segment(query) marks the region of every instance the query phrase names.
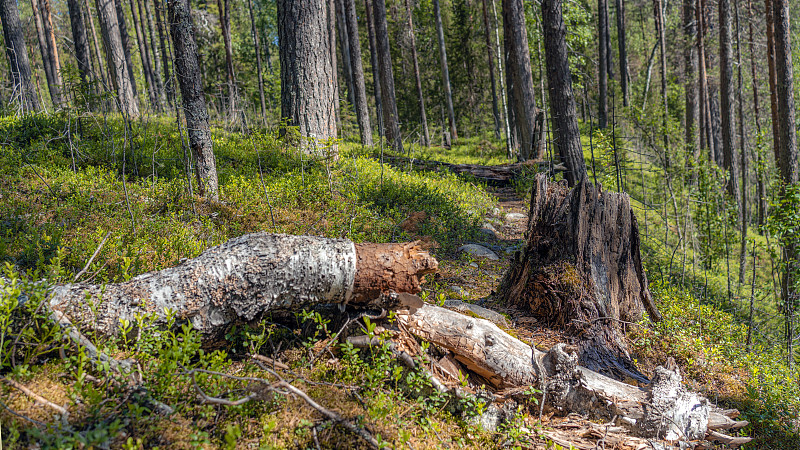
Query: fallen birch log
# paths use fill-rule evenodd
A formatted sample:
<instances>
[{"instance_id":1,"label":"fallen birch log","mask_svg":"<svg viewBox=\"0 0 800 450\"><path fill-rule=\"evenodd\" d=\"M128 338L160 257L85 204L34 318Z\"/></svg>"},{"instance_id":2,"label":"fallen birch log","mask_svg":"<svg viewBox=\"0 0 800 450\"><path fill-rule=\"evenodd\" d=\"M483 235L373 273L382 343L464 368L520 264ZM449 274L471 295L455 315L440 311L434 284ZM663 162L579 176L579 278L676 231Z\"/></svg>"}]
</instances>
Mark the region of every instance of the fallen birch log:
<instances>
[{"instance_id":1,"label":"fallen birch log","mask_svg":"<svg viewBox=\"0 0 800 450\"><path fill-rule=\"evenodd\" d=\"M479 179L492 186L504 186L510 184L517 177L526 172L538 172L551 169L551 161L531 160L517 163L494 165L460 164L454 164L432 160L423 160L399 156L392 156L384 155L383 160L392 166L401 168L410 167L426 170L440 172L444 170L462 175L467 174ZM557 162L552 168L553 172L566 171L565 167Z\"/></svg>"},{"instance_id":2,"label":"fallen birch log","mask_svg":"<svg viewBox=\"0 0 800 450\"><path fill-rule=\"evenodd\" d=\"M392 291L417 293L424 274L436 271L437 261L414 243L386 244L356 244L349 240L314 237L254 233L232 239L174 267L141 275L122 283L103 285L80 283L53 286L50 305L54 311L64 314L80 327L88 327L103 335L113 336L119 334L121 321L136 324L135 316L153 316L157 325L164 322L168 309L179 322L189 321L203 335L206 345L211 344L235 323L253 321L269 311L295 311L314 304L331 303L365 305L378 299L382 292Z\"/></svg>"}]
</instances>

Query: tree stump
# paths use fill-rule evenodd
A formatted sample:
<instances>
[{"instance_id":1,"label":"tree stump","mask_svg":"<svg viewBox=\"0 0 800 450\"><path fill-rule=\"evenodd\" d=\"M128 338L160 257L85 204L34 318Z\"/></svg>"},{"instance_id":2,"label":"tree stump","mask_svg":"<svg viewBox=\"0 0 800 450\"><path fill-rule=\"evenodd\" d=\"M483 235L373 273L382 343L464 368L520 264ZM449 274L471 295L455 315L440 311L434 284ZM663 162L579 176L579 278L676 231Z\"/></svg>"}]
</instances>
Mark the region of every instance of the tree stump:
<instances>
[{"instance_id":1,"label":"tree stump","mask_svg":"<svg viewBox=\"0 0 800 450\"><path fill-rule=\"evenodd\" d=\"M660 321L661 317L650 296L647 278L641 263L638 225L627 195L603 191L584 180L570 191L565 182L550 184L544 175L538 175L533 187L525 247L517 252L499 287L499 299L529 312L549 326L566 331L574 337L579 348L579 362L582 366L620 380L631 379L647 383L647 378L637 370L630 357L624 340L623 325L627 322L637 322L645 309L653 321Z\"/></svg>"}]
</instances>

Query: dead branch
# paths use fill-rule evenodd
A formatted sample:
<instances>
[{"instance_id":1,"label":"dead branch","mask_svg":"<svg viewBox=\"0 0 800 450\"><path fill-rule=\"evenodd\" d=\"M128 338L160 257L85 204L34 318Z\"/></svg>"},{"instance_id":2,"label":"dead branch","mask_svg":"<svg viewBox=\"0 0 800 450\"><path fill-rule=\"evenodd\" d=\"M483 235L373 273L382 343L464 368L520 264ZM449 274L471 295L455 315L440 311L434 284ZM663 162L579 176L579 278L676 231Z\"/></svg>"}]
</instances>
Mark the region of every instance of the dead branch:
<instances>
[{"instance_id":1,"label":"dead branch","mask_svg":"<svg viewBox=\"0 0 800 450\"><path fill-rule=\"evenodd\" d=\"M26 395L30 397L38 403L42 404L58 412L62 416L68 416L68 411L64 407L57 405L42 397L23 385L15 381L4 376L0 375L0 380L24 393Z\"/></svg>"}]
</instances>

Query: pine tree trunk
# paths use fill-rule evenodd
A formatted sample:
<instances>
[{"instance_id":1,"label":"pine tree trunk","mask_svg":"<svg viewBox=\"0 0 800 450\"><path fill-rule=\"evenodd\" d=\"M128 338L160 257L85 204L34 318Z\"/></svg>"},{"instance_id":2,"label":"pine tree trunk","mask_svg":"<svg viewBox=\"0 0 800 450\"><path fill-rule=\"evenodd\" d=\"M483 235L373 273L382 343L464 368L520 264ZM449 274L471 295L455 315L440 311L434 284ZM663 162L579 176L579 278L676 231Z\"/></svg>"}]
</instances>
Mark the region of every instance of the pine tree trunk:
<instances>
[{"instance_id":1,"label":"pine tree trunk","mask_svg":"<svg viewBox=\"0 0 800 450\"><path fill-rule=\"evenodd\" d=\"M516 132L519 148L519 160L540 159L544 157L544 141L542 137L543 127L539 127L541 111L536 108L535 93L533 82L523 4L521 0L503 0L502 9L504 28L504 42L506 54L507 85L509 106L509 117L513 123L512 133Z\"/></svg>"},{"instance_id":2,"label":"pine tree trunk","mask_svg":"<svg viewBox=\"0 0 800 450\"><path fill-rule=\"evenodd\" d=\"M430 137L425 106L424 95L422 87L422 83L420 74L415 35L416 33L414 27L412 15L412 11L409 0L405 0L405 5L408 16L408 25L410 33L410 41L415 78L418 98L419 98L421 122L423 130L423 146L430 147Z\"/></svg>"},{"instance_id":3,"label":"pine tree trunk","mask_svg":"<svg viewBox=\"0 0 800 450\"><path fill-rule=\"evenodd\" d=\"M218 202L219 198L218 180L213 145L209 123L209 118L202 86L202 77L199 65L189 4L189 0L166 0L174 53L175 75L177 79L181 94L189 143L195 167L195 171L200 195Z\"/></svg>"},{"instance_id":4,"label":"pine tree trunk","mask_svg":"<svg viewBox=\"0 0 800 450\"><path fill-rule=\"evenodd\" d=\"M347 92L347 101L351 104L355 104L354 97L353 70L351 65L350 44L344 11L343 0L335 0L335 6L336 28L337 26L341 54L342 58L342 70L345 77Z\"/></svg>"},{"instance_id":5,"label":"pine tree trunk","mask_svg":"<svg viewBox=\"0 0 800 450\"><path fill-rule=\"evenodd\" d=\"M13 85L14 92L18 99L21 114L40 110L39 99L32 78L32 72L22 26L16 0L0 0L0 20L2 24L4 44L9 64L10 75Z\"/></svg>"},{"instance_id":6,"label":"pine tree trunk","mask_svg":"<svg viewBox=\"0 0 800 450\"><path fill-rule=\"evenodd\" d=\"M451 142L455 143L458 139L456 123L453 105L452 94L445 42L439 0L433 0L434 12L440 57L442 68L442 74L444 94L447 110Z\"/></svg>"},{"instance_id":7,"label":"pine tree trunk","mask_svg":"<svg viewBox=\"0 0 800 450\"><path fill-rule=\"evenodd\" d=\"M770 104L771 108L773 139L773 149L776 166L780 164L781 134L780 129L781 117L779 113L778 98L778 90L777 85L778 81L776 69L776 54L774 30L774 0L765 0L766 31L767 49L767 54L769 69Z\"/></svg>"},{"instance_id":8,"label":"pine tree trunk","mask_svg":"<svg viewBox=\"0 0 800 450\"><path fill-rule=\"evenodd\" d=\"M64 96L63 87L63 83L61 73L60 61L54 27L52 21L52 14L50 0L39 0L42 14L42 20L48 51L48 56L52 70L58 94L58 101L55 106L63 106L66 100Z\"/></svg>"},{"instance_id":9,"label":"pine tree trunk","mask_svg":"<svg viewBox=\"0 0 800 450\"><path fill-rule=\"evenodd\" d=\"M70 19L73 43L74 43L76 61L82 83L86 86L93 78L92 74L91 53L86 28L79 0L68 0L67 3Z\"/></svg>"},{"instance_id":10,"label":"pine tree trunk","mask_svg":"<svg viewBox=\"0 0 800 450\"><path fill-rule=\"evenodd\" d=\"M220 26L222 34L225 53L226 70L228 86L228 108L229 120L232 122L236 121L238 104L238 91L236 78L233 64L231 32L230 29L229 0L217 0L220 22Z\"/></svg>"},{"instance_id":11,"label":"pine tree trunk","mask_svg":"<svg viewBox=\"0 0 800 450\"><path fill-rule=\"evenodd\" d=\"M746 149L746 140L744 124L743 86L740 32L740 22L738 0L735 5L735 11L737 74L738 129L740 149L741 191L740 223L741 227L740 232L741 236L740 247L739 282L742 285L745 281L745 277L747 257L747 234L749 218L748 211L748 161ZM734 187L739 190L739 185Z\"/></svg>"},{"instance_id":12,"label":"pine tree trunk","mask_svg":"<svg viewBox=\"0 0 800 450\"><path fill-rule=\"evenodd\" d=\"M134 89L126 60L125 51L121 37L114 0L96 0L98 16L106 51L107 63L110 69L112 85L116 92L121 112L130 117L139 117L139 110Z\"/></svg>"},{"instance_id":13,"label":"pine tree trunk","mask_svg":"<svg viewBox=\"0 0 800 450\"><path fill-rule=\"evenodd\" d=\"M384 130L385 126L382 119L381 86L377 50L377 46L374 25L374 14L371 0L364 0L365 4L366 18L368 34L370 54L370 58L373 77L373 83L376 111L376 123L378 127L379 136L384 136Z\"/></svg>"},{"instance_id":14,"label":"pine tree trunk","mask_svg":"<svg viewBox=\"0 0 800 450\"><path fill-rule=\"evenodd\" d=\"M337 100L334 106L335 112L335 120L337 127L337 133L341 134L342 126L342 120L340 99L339 78L337 55L335 42L337 37L336 28L337 15L336 12L336 0L327 0L326 23L328 36L328 40L331 44L329 47L329 52L332 70L334 97Z\"/></svg>"},{"instance_id":15,"label":"pine tree trunk","mask_svg":"<svg viewBox=\"0 0 800 450\"><path fill-rule=\"evenodd\" d=\"M132 87L134 97L138 99L138 88L135 77L134 67L131 56L132 45L130 41L130 36L128 32L126 18L121 0L114 0L114 4L117 16L118 26L118 31L121 39L127 71L130 79L130 83Z\"/></svg>"},{"instance_id":16,"label":"pine tree trunk","mask_svg":"<svg viewBox=\"0 0 800 450\"><path fill-rule=\"evenodd\" d=\"M337 138L335 115L335 104L339 101L335 96L332 67L330 57L330 45L336 45L327 39L327 16L325 0L279 0L278 5L278 26L281 78L281 113L289 126L297 126L304 141L301 146L305 152L322 155L328 141ZM332 145L328 151L335 156L338 152L336 146Z\"/></svg>"},{"instance_id":17,"label":"pine tree trunk","mask_svg":"<svg viewBox=\"0 0 800 450\"><path fill-rule=\"evenodd\" d=\"M512 128L510 122L510 104L508 100L503 67L503 46L501 42L499 29L500 27L500 21L497 14L495 0L491 0L494 23L496 47L496 55L498 70L498 77L500 97L502 102L502 106L506 136L506 142L507 156L509 159L513 156L514 148L512 144ZM508 72L506 67L506 74Z\"/></svg>"},{"instance_id":18,"label":"pine tree trunk","mask_svg":"<svg viewBox=\"0 0 800 450\"><path fill-rule=\"evenodd\" d=\"M580 349L579 364L615 379L630 377L640 380L647 380L636 368L628 353L620 321L637 322L645 309L653 321L662 319L649 293L647 277L641 262L638 225L627 195L602 191L583 178L570 190L563 182L551 186L544 174L538 174L533 186L527 232L528 241L525 247L516 253L498 289L498 298L509 304L530 312L545 324L565 331L575 337ZM542 8L549 8L549 0L544 0ZM548 15L543 15L544 24L553 23L548 21Z\"/></svg>"},{"instance_id":19,"label":"pine tree trunk","mask_svg":"<svg viewBox=\"0 0 800 450\"><path fill-rule=\"evenodd\" d=\"M625 5L624 0L615 0L617 15L618 46L620 66L620 85L623 97L623 106L626 107L630 105L630 97L628 85L630 80L630 76L628 68L627 47L627 43L625 25Z\"/></svg>"},{"instance_id":20,"label":"pine tree trunk","mask_svg":"<svg viewBox=\"0 0 800 450\"><path fill-rule=\"evenodd\" d=\"M719 0L718 4L719 10L720 34L719 40L720 46L720 100L722 124L722 141L723 167L728 174L727 187L728 192L734 200L739 210L739 219L741 223L741 204L740 193L738 188L739 184L738 165L734 156L735 141L734 136L734 112L732 37L731 33L732 21L730 7L730 0Z\"/></svg>"},{"instance_id":21,"label":"pine tree trunk","mask_svg":"<svg viewBox=\"0 0 800 450\"><path fill-rule=\"evenodd\" d=\"M89 0L84 0L87 20L90 26L93 42L94 53L97 63L96 68L103 86L102 89L105 90L109 88L110 67L103 64L103 59L101 51L93 18L90 7Z\"/></svg>"},{"instance_id":22,"label":"pine tree trunk","mask_svg":"<svg viewBox=\"0 0 800 450\"><path fill-rule=\"evenodd\" d=\"M757 139L761 139L762 133L760 119L759 84L757 75L756 56L754 44L753 20L754 20L751 1L748 0L748 31L752 85L753 91L753 105ZM768 199L765 180L766 176L761 151L757 148L756 155L756 171L758 207L757 213L758 221L758 225L762 226L766 224L766 220L768 205L767 206Z\"/></svg>"},{"instance_id":23,"label":"pine tree trunk","mask_svg":"<svg viewBox=\"0 0 800 450\"><path fill-rule=\"evenodd\" d=\"M381 85L382 106L384 130L388 144L397 152L402 153L403 149L402 138L400 133L394 85L394 80L387 25L385 0L375 0L373 15L374 19L379 76Z\"/></svg>"},{"instance_id":24,"label":"pine tree trunk","mask_svg":"<svg viewBox=\"0 0 800 450\"><path fill-rule=\"evenodd\" d=\"M145 35L149 35L150 43L149 51L151 56L151 76L155 83L155 88L157 100L162 109L166 107L167 101L165 95L164 83L159 72L159 56L157 51L155 35L152 16L149 6L148 0L137 0L140 17L146 18L147 28ZM143 28L146 20L142 19L142 26ZM161 58L166 58L163 54ZM145 41L148 41L145 36Z\"/></svg>"},{"instance_id":25,"label":"pine tree trunk","mask_svg":"<svg viewBox=\"0 0 800 450\"><path fill-rule=\"evenodd\" d=\"M371 125L369 116L361 52L357 18L355 4L355 0L342 0L349 43L349 47L351 62L351 67L353 78L353 88L354 106L359 127L362 145L369 147L373 146Z\"/></svg>"},{"instance_id":26,"label":"pine tree trunk","mask_svg":"<svg viewBox=\"0 0 800 450\"><path fill-rule=\"evenodd\" d=\"M566 28L563 20L561 0L542 0L542 17L549 95L552 112L551 116L553 123L554 139L562 162L567 169L565 176L570 186L574 186L586 178L587 174L580 139L575 101L572 86L566 42Z\"/></svg>"},{"instance_id":27,"label":"pine tree trunk","mask_svg":"<svg viewBox=\"0 0 800 450\"><path fill-rule=\"evenodd\" d=\"M654 12L659 45L660 62L661 88L663 113L662 122L663 149L664 153L664 161L665 169L670 169L670 153L668 139L668 131L667 127L668 117L667 76L666 49L665 23L663 7L661 0L654 0Z\"/></svg>"},{"instance_id":28,"label":"pine tree trunk","mask_svg":"<svg viewBox=\"0 0 800 450\"><path fill-rule=\"evenodd\" d=\"M608 90L608 47L606 43L608 39L609 30L608 19L608 9L607 0L598 0L598 47L599 51L598 60L598 72L599 76L598 85L599 92L598 103L598 128L605 129L607 125L607 120L608 108L607 104Z\"/></svg>"},{"instance_id":29,"label":"pine tree trunk","mask_svg":"<svg viewBox=\"0 0 800 450\"><path fill-rule=\"evenodd\" d=\"M494 123L494 133L497 140L501 140L502 119L500 113L496 84L494 62L494 51L491 39L491 28L488 13L487 0L482 0L482 9L485 33L485 37L488 56L488 66L490 79L492 102L492 108Z\"/></svg>"},{"instance_id":30,"label":"pine tree trunk","mask_svg":"<svg viewBox=\"0 0 800 450\"><path fill-rule=\"evenodd\" d=\"M697 50L695 43L697 36L695 0L683 0L682 14L683 24L683 33L685 37L684 58L685 117L685 128L684 141L687 148L687 159L691 153L693 162L687 161L687 166L696 165L700 160L700 156L698 144L697 126L699 114L698 109L698 92L697 73L698 69Z\"/></svg>"},{"instance_id":31,"label":"pine tree trunk","mask_svg":"<svg viewBox=\"0 0 800 450\"><path fill-rule=\"evenodd\" d=\"M705 34L706 28L705 21L704 4L703 0L697 0L695 11L696 17L698 36L697 40L698 54L698 85L700 93L700 150L709 149L710 160L714 161L714 151L711 138L711 131L710 96L708 88L708 83L706 67L705 42Z\"/></svg>"},{"instance_id":32,"label":"pine tree trunk","mask_svg":"<svg viewBox=\"0 0 800 450\"><path fill-rule=\"evenodd\" d=\"M248 0L248 8L251 25L251 33L256 56L257 68L257 73L259 92L260 105L263 123L266 127L267 122L266 121L267 114L264 87L263 75L261 57L260 44L257 31L254 13L253 11L252 0Z\"/></svg>"},{"instance_id":33,"label":"pine tree trunk","mask_svg":"<svg viewBox=\"0 0 800 450\"><path fill-rule=\"evenodd\" d=\"M158 101L158 97L155 90L156 86L152 71L152 64L149 50L142 26L142 22L137 14L136 4L135 0L129 0L129 4L133 21L134 29L136 35L139 52L141 59L143 72L145 79L148 96L151 107L156 111L160 111L161 107Z\"/></svg>"},{"instance_id":34,"label":"pine tree trunk","mask_svg":"<svg viewBox=\"0 0 800 450\"><path fill-rule=\"evenodd\" d=\"M49 54L50 48L44 29L41 8L38 0L31 0L31 4L35 27L38 40L43 67L51 100L55 109L60 105L60 90L55 75L55 71L53 65L53 61Z\"/></svg>"}]
</instances>

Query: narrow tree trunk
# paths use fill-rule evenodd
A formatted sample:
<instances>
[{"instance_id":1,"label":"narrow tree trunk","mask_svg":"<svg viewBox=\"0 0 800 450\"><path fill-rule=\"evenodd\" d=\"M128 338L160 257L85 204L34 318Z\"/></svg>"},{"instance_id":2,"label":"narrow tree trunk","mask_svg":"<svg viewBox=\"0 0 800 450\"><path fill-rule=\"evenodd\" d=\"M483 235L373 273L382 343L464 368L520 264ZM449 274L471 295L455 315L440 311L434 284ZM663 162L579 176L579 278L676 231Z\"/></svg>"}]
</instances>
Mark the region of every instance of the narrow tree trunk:
<instances>
[{"instance_id":1,"label":"narrow tree trunk","mask_svg":"<svg viewBox=\"0 0 800 450\"><path fill-rule=\"evenodd\" d=\"M377 46L374 25L374 15L371 0L364 0L365 4L366 18L368 34L371 66L372 70L375 102L376 108L376 124L378 124L378 130L379 136L384 136L384 131L385 125L382 121L382 106L381 99L382 97L380 76L377 51Z\"/></svg>"},{"instance_id":2,"label":"narrow tree trunk","mask_svg":"<svg viewBox=\"0 0 800 450\"><path fill-rule=\"evenodd\" d=\"M665 24L663 6L661 0L654 0L654 12L659 45L660 61L661 88L663 112L662 123L663 148L665 169L670 169L670 153L668 139L668 131L667 127L669 114L668 108L667 85L666 39L665 34Z\"/></svg>"},{"instance_id":3,"label":"narrow tree trunk","mask_svg":"<svg viewBox=\"0 0 800 450\"><path fill-rule=\"evenodd\" d=\"M713 144L711 138L711 124L710 99L706 67L705 42L705 35L706 27L705 23L704 0L697 0L695 11L698 30L697 46L698 48L698 63L699 67L698 78L698 84L700 92L700 149L709 149L710 160L714 161L714 153Z\"/></svg>"},{"instance_id":4,"label":"narrow tree trunk","mask_svg":"<svg viewBox=\"0 0 800 450\"><path fill-rule=\"evenodd\" d=\"M251 32L256 58L260 105L263 123L266 127L266 119L267 115L262 68L260 45L256 26L255 17L253 11L252 0L248 0L248 8L251 25Z\"/></svg>"},{"instance_id":5,"label":"narrow tree trunk","mask_svg":"<svg viewBox=\"0 0 800 450\"><path fill-rule=\"evenodd\" d=\"M103 59L101 51L93 18L90 7L89 0L84 0L87 20L90 26L92 37L94 50L97 63L96 67L99 77L102 82L103 88L105 90L109 88L109 79L107 75L110 77L110 67L105 66L103 63Z\"/></svg>"},{"instance_id":6,"label":"narrow tree trunk","mask_svg":"<svg viewBox=\"0 0 800 450\"><path fill-rule=\"evenodd\" d=\"M510 123L510 105L507 98L507 91L504 82L505 78L504 76L502 52L503 46L501 43L499 28L500 28L500 21L497 14L495 0L491 0L494 23L496 47L496 57L498 69L498 77L500 96L502 102L502 106L506 136L507 159L513 156L514 147L512 144L512 129Z\"/></svg>"},{"instance_id":7,"label":"narrow tree trunk","mask_svg":"<svg viewBox=\"0 0 800 450\"><path fill-rule=\"evenodd\" d=\"M745 278L747 255L747 233L749 217L748 214L748 161L746 149L746 143L744 121L743 85L741 51L739 9L737 0L735 6L736 48L737 70L738 131L739 135L740 153L741 185L741 204L740 208L741 230L739 278L739 284L745 283ZM739 185L734 187L739 190Z\"/></svg>"},{"instance_id":8,"label":"narrow tree trunk","mask_svg":"<svg viewBox=\"0 0 800 450\"><path fill-rule=\"evenodd\" d=\"M139 20L139 16L137 16L136 0L129 0L129 4L131 11L133 23L142 64L143 74L144 74L149 101L152 108L156 111L160 111L161 107L158 101L158 97L155 90L156 85L152 70L152 64L149 50L144 32L142 26L143 21Z\"/></svg>"},{"instance_id":9,"label":"narrow tree trunk","mask_svg":"<svg viewBox=\"0 0 800 450\"><path fill-rule=\"evenodd\" d=\"M52 14L50 0L39 0L42 14L42 21L48 49L48 56L52 70L58 94L58 101L55 106L62 106L66 100L64 97L63 84L61 73L60 61L54 27L52 21Z\"/></svg>"},{"instance_id":10,"label":"narrow tree trunk","mask_svg":"<svg viewBox=\"0 0 800 450\"><path fill-rule=\"evenodd\" d=\"M494 52L491 40L491 28L488 13L487 0L482 0L482 9L485 33L485 37L488 56L488 65L490 80L492 100L492 109L495 127L494 128L495 138L500 141L502 134L501 130L502 126L502 119L500 114L495 77L494 58Z\"/></svg>"},{"instance_id":11,"label":"narrow tree trunk","mask_svg":"<svg viewBox=\"0 0 800 450\"><path fill-rule=\"evenodd\" d=\"M337 100L334 106L335 114L335 120L337 127L337 133L341 133L342 127L342 120L340 100L339 77L337 55L335 42L337 38L336 25L337 18L336 7L336 0L328 0L326 6L326 23L328 36L328 40L331 44L329 47L329 57L331 62L333 87L334 91L334 98Z\"/></svg>"},{"instance_id":12,"label":"narrow tree trunk","mask_svg":"<svg viewBox=\"0 0 800 450\"><path fill-rule=\"evenodd\" d=\"M31 4L33 15L40 51L42 58L42 63L47 83L48 89L54 109L58 107L60 103L60 90L55 77L55 71L53 67L53 61L49 54L50 49L47 38L45 34L40 5L38 0L31 0Z\"/></svg>"},{"instance_id":13,"label":"narrow tree trunk","mask_svg":"<svg viewBox=\"0 0 800 450\"><path fill-rule=\"evenodd\" d=\"M120 109L126 116L135 117L140 115L133 84L131 83L132 77L129 72L124 49L120 33L120 28L115 7L114 0L96 0L97 10L106 51L107 63L110 69L112 85L117 94Z\"/></svg>"},{"instance_id":14,"label":"narrow tree trunk","mask_svg":"<svg viewBox=\"0 0 800 450\"><path fill-rule=\"evenodd\" d=\"M430 137L425 106L424 95L422 87L417 51L414 24L413 25L412 11L409 0L405 0L405 4L408 16L408 25L410 32L410 42L412 55L412 59L415 77L417 91L420 107L421 123L423 130L423 146L430 147ZM492 78L493 80L493 74L491 74Z\"/></svg>"},{"instance_id":15,"label":"narrow tree trunk","mask_svg":"<svg viewBox=\"0 0 800 450\"><path fill-rule=\"evenodd\" d=\"M281 113L289 126L297 126L301 135L305 140L301 144L304 151L321 155L329 140L337 138L335 115L335 105L338 101L334 92L332 65L329 57L330 45L336 45L327 39L327 17L325 0L279 0L278 5L278 26L281 78ZM328 150L336 157L337 149L334 144Z\"/></svg>"},{"instance_id":16,"label":"narrow tree trunk","mask_svg":"<svg viewBox=\"0 0 800 450\"><path fill-rule=\"evenodd\" d=\"M200 195L205 196L215 201L219 201L219 193L216 166L208 114L202 87L202 77L199 65L188 0L167 0L168 17L175 55L174 60L175 74L180 88L190 147L195 166L195 171Z\"/></svg>"},{"instance_id":17,"label":"narrow tree trunk","mask_svg":"<svg viewBox=\"0 0 800 450\"><path fill-rule=\"evenodd\" d=\"M127 28L127 24L121 0L114 0L114 4L116 13L117 14L118 32L121 39L123 51L131 86L133 91L133 96L138 99L138 89L135 77L135 73L131 55L132 46L130 42L130 37Z\"/></svg>"},{"instance_id":18,"label":"narrow tree trunk","mask_svg":"<svg viewBox=\"0 0 800 450\"><path fill-rule=\"evenodd\" d=\"M598 103L598 128L605 129L607 125L607 120L608 108L607 104L608 78L608 48L607 43L609 31L608 18L608 9L607 0L598 0L598 23L597 27L598 33L598 48L599 52L598 59L598 86L599 92Z\"/></svg>"},{"instance_id":19,"label":"narrow tree trunk","mask_svg":"<svg viewBox=\"0 0 800 450\"><path fill-rule=\"evenodd\" d=\"M542 19L544 36L549 95L551 107L555 144L559 151L560 157L567 170L565 176L570 186L580 183L587 175L580 139L575 101L572 87L566 42L566 28L563 20L561 0L542 0Z\"/></svg>"},{"instance_id":20,"label":"narrow tree trunk","mask_svg":"<svg viewBox=\"0 0 800 450\"><path fill-rule=\"evenodd\" d=\"M778 81L776 69L776 54L774 16L774 0L765 0L766 29L767 51L769 70L770 101L772 122L773 140L773 148L776 167L780 165L781 133L780 131L781 117L779 113L778 96L778 89L777 85Z\"/></svg>"},{"instance_id":21,"label":"narrow tree trunk","mask_svg":"<svg viewBox=\"0 0 800 450\"><path fill-rule=\"evenodd\" d=\"M451 137L451 142L455 142L458 140L455 117L453 106L452 93L447 58L441 14L439 0L433 0L434 12L439 50L442 68L442 72L443 86Z\"/></svg>"},{"instance_id":22,"label":"narrow tree trunk","mask_svg":"<svg viewBox=\"0 0 800 450\"><path fill-rule=\"evenodd\" d=\"M403 149L402 138L400 134L394 84L394 80L387 25L385 0L375 0L373 15L375 27L378 67L380 75L384 131L389 145L393 147L396 152L402 153Z\"/></svg>"},{"instance_id":23,"label":"narrow tree trunk","mask_svg":"<svg viewBox=\"0 0 800 450\"><path fill-rule=\"evenodd\" d=\"M344 14L343 0L335 0L335 21L338 32L339 41L342 58L342 70L345 77L347 92L347 100L350 104L354 104L354 93L353 74L351 65L350 46L348 34L348 30ZM334 50L335 52L335 45L333 45Z\"/></svg>"},{"instance_id":24,"label":"narrow tree trunk","mask_svg":"<svg viewBox=\"0 0 800 450\"><path fill-rule=\"evenodd\" d=\"M530 59L524 11L522 0L502 0L502 9L504 28L504 41L507 58L506 62L509 109L510 118L514 123L519 141L519 160L540 159L544 156L544 143L541 137L541 129L537 127L537 118L541 113L536 107L535 94ZM568 70L566 77L570 77ZM575 112L573 99L573 113Z\"/></svg>"},{"instance_id":25,"label":"narrow tree trunk","mask_svg":"<svg viewBox=\"0 0 800 450\"><path fill-rule=\"evenodd\" d=\"M727 190L738 206L740 223L742 210L739 189L738 165L734 156L735 141L734 136L734 125L733 63L731 31L732 21L730 7L730 0L718 0L719 11L720 33L719 39L720 45L720 99L722 123L722 139L723 167L728 173Z\"/></svg>"},{"instance_id":26,"label":"narrow tree trunk","mask_svg":"<svg viewBox=\"0 0 800 450\"><path fill-rule=\"evenodd\" d=\"M353 79L353 88L354 106L359 127L362 145L369 147L373 146L371 126L367 104L367 100L361 52L357 18L355 4L355 0L342 0L344 9L348 37Z\"/></svg>"},{"instance_id":27,"label":"narrow tree trunk","mask_svg":"<svg viewBox=\"0 0 800 450\"><path fill-rule=\"evenodd\" d=\"M238 91L235 73L233 65L232 44L230 27L229 4L229 0L217 0L217 4L219 10L220 26L222 34L225 53L226 69L228 85L228 105L229 120L232 122L236 121L238 104Z\"/></svg>"},{"instance_id":28,"label":"narrow tree trunk","mask_svg":"<svg viewBox=\"0 0 800 450\"><path fill-rule=\"evenodd\" d=\"M699 153L697 129L698 117L698 93L697 72L698 68L696 40L697 36L695 0L684 0L682 9L683 33L685 37L684 58L685 117L685 129L684 140L687 150L687 166L699 163ZM689 161L689 155L693 155L690 159L694 162Z\"/></svg>"},{"instance_id":29,"label":"narrow tree trunk","mask_svg":"<svg viewBox=\"0 0 800 450\"><path fill-rule=\"evenodd\" d=\"M617 26L620 69L620 85L623 97L623 106L628 107L630 102L630 97L628 85L630 80L630 76L628 68L627 47L627 43L625 25L625 5L624 0L615 0L617 15Z\"/></svg>"},{"instance_id":30,"label":"narrow tree trunk","mask_svg":"<svg viewBox=\"0 0 800 450\"><path fill-rule=\"evenodd\" d=\"M170 74L168 53L167 46L167 40L166 36L167 32L162 16L163 9L162 11L163 4L155 3L154 4L157 31L159 36L160 49L162 57L163 74L165 82L165 89L168 101L171 106L175 105L176 99L176 92L173 80Z\"/></svg>"},{"instance_id":31,"label":"narrow tree trunk","mask_svg":"<svg viewBox=\"0 0 800 450\"><path fill-rule=\"evenodd\" d=\"M146 22L147 28L144 39L146 43L149 34L150 44L149 50L151 57L150 66L151 72L151 76L155 83L155 90L158 103L162 109L166 107L167 101L165 95L164 84L159 71L159 56L157 51L155 35L152 16L149 6L148 0L137 0L139 15L143 18L141 23L143 28Z\"/></svg>"},{"instance_id":32,"label":"narrow tree trunk","mask_svg":"<svg viewBox=\"0 0 800 450\"><path fill-rule=\"evenodd\" d=\"M0 0L0 22L2 22L3 35L6 53L9 62L10 78L13 84L14 94L18 100L21 113L33 112L41 109L35 86L32 81L32 72L28 56L28 52L16 0Z\"/></svg>"},{"instance_id":33,"label":"narrow tree trunk","mask_svg":"<svg viewBox=\"0 0 800 450\"><path fill-rule=\"evenodd\" d=\"M756 129L756 135L758 140L762 139L762 133L760 119L760 108L757 71L754 43L753 20L754 20L751 1L748 0L748 30L751 72L753 95L753 104ZM758 207L758 225L762 226L766 224L766 220L768 205L768 198L766 190L766 176L760 148L756 150L756 171Z\"/></svg>"},{"instance_id":34,"label":"narrow tree trunk","mask_svg":"<svg viewBox=\"0 0 800 450\"><path fill-rule=\"evenodd\" d=\"M86 27L80 5L79 0L68 0L67 3L70 19L73 43L74 43L76 61L78 70L83 84L87 85L93 78L92 74L91 55L88 38L86 31Z\"/></svg>"}]
</instances>

